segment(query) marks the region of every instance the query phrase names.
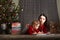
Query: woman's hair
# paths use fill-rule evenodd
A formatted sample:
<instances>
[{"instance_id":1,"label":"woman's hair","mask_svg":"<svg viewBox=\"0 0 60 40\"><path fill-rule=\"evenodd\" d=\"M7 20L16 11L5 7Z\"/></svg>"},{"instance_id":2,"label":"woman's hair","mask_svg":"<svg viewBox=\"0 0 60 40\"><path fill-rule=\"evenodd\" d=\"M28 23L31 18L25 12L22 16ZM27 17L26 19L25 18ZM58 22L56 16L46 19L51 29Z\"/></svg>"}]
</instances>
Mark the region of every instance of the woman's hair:
<instances>
[{"instance_id":1,"label":"woman's hair","mask_svg":"<svg viewBox=\"0 0 60 40\"><path fill-rule=\"evenodd\" d=\"M50 26L48 22L47 16L44 15L46 14L40 14L40 16L38 18L39 22L42 15L43 16L47 19L46 20L44 24L46 27L48 32L49 30L50 32Z\"/></svg>"},{"instance_id":2,"label":"woman's hair","mask_svg":"<svg viewBox=\"0 0 60 40\"><path fill-rule=\"evenodd\" d=\"M44 24L46 26L47 26L47 16L44 14L40 14L40 16L38 18L39 22L42 15L43 16L46 18L46 20Z\"/></svg>"}]
</instances>

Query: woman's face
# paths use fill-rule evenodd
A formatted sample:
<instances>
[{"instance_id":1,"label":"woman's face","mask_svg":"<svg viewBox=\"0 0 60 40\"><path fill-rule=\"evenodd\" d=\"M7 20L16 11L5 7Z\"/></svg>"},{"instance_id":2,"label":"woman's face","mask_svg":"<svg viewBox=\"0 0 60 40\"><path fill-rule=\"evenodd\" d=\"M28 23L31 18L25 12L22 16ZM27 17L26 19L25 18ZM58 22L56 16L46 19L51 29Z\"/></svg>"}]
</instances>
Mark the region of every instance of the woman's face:
<instances>
[{"instance_id":1,"label":"woman's face","mask_svg":"<svg viewBox=\"0 0 60 40\"><path fill-rule=\"evenodd\" d=\"M40 18L41 25L42 24L44 24L46 20L46 17L42 15Z\"/></svg>"}]
</instances>

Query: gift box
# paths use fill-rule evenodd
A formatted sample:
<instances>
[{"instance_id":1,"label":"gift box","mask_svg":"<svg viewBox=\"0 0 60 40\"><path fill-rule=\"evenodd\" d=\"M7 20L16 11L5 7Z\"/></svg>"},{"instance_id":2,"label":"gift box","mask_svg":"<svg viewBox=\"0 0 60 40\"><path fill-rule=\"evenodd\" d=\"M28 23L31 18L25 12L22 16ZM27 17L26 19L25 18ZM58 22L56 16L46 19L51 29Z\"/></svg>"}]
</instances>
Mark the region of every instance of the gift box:
<instances>
[{"instance_id":1,"label":"gift box","mask_svg":"<svg viewBox=\"0 0 60 40\"><path fill-rule=\"evenodd\" d=\"M13 35L20 34L21 28L21 24L17 22L16 23L12 23L12 27L11 34Z\"/></svg>"}]
</instances>

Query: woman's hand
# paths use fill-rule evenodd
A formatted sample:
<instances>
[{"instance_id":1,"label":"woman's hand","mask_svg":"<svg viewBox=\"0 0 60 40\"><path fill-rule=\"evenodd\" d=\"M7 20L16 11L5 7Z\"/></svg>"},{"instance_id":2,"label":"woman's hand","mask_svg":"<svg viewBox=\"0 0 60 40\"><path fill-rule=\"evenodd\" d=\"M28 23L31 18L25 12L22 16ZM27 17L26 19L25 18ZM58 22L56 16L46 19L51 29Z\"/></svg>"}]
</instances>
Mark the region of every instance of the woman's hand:
<instances>
[{"instance_id":1,"label":"woman's hand","mask_svg":"<svg viewBox=\"0 0 60 40\"><path fill-rule=\"evenodd\" d=\"M44 33L39 31L38 34L42 34Z\"/></svg>"},{"instance_id":2,"label":"woman's hand","mask_svg":"<svg viewBox=\"0 0 60 40\"><path fill-rule=\"evenodd\" d=\"M45 33L48 34L50 34L50 32Z\"/></svg>"}]
</instances>

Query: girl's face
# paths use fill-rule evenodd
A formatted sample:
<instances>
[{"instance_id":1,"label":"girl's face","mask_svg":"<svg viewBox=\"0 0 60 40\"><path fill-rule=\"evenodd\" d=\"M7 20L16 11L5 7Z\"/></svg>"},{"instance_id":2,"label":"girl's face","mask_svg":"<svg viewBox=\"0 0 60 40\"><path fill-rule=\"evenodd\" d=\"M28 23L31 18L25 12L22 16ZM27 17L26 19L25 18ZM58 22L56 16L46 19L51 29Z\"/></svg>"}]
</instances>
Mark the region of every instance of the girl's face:
<instances>
[{"instance_id":1,"label":"girl's face","mask_svg":"<svg viewBox=\"0 0 60 40\"><path fill-rule=\"evenodd\" d=\"M42 24L44 24L46 20L46 17L42 15L40 18L41 25Z\"/></svg>"},{"instance_id":2,"label":"girl's face","mask_svg":"<svg viewBox=\"0 0 60 40\"><path fill-rule=\"evenodd\" d=\"M38 29L40 25L39 21L37 23L36 21L34 25L36 26L33 26L37 29Z\"/></svg>"},{"instance_id":3,"label":"girl's face","mask_svg":"<svg viewBox=\"0 0 60 40\"><path fill-rule=\"evenodd\" d=\"M37 29L39 28L40 24L38 24L34 27Z\"/></svg>"}]
</instances>

